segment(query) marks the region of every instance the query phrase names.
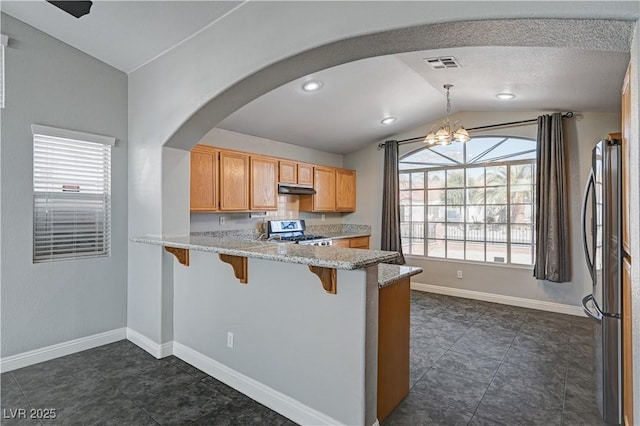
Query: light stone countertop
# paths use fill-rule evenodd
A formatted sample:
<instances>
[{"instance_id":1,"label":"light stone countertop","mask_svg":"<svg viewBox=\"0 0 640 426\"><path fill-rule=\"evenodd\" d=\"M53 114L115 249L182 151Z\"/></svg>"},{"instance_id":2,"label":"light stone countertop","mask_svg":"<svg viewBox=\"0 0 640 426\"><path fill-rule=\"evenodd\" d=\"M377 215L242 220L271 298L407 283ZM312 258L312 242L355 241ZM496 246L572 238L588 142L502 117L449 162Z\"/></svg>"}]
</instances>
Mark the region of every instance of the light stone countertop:
<instances>
[{"instance_id":1,"label":"light stone countertop","mask_svg":"<svg viewBox=\"0 0 640 426\"><path fill-rule=\"evenodd\" d=\"M131 238L130 241L134 242L224 254L315 266L348 270L359 269L395 259L399 255L395 252L376 250L351 249L325 246L318 246L233 239L204 236L178 236L174 237L141 237Z\"/></svg>"},{"instance_id":2,"label":"light stone countertop","mask_svg":"<svg viewBox=\"0 0 640 426\"><path fill-rule=\"evenodd\" d=\"M402 265L388 264L380 263L378 266L378 277L379 289L395 283L402 279L421 273L424 268Z\"/></svg>"}]
</instances>

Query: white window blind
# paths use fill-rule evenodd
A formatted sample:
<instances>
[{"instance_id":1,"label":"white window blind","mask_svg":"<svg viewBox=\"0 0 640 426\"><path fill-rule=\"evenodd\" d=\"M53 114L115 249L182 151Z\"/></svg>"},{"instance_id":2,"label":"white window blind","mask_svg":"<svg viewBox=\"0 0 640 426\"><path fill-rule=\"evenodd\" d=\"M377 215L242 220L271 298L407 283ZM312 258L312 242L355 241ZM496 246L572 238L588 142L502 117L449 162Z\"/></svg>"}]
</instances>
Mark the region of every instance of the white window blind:
<instances>
[{"instance_id":1,"label":"white window blind","mask_svg":"<svg viewBox=\"0 0 640 426\"><path fill-rule=\"evenodd\" d=\"M9 40L8 36L4 35L0 35L0 108L5 108L5 88L4 79L5 81L4 62L5 48L8 44L8 40Z\"/></svg>"},{"instance_id":2,"label":"white window blind","mask_svg":"<svg viewBox=\"0 0 640 426\"><path fill-rule=\"evenodd\" d=\"M33 125L34 148L33 153L33 201L34 226L33 231L33 263L89 257L110 256L111 217L111 145L115 142L114 138L41 126Z\"/></svg>"}]
</instances>

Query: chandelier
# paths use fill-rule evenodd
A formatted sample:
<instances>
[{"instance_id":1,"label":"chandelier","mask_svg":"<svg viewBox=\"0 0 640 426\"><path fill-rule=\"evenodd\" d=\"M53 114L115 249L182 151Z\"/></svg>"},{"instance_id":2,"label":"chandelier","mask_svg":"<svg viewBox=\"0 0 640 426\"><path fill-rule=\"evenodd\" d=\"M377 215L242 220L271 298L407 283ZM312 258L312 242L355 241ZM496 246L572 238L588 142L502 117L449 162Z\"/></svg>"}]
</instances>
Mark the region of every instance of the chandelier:
<instances>
[{"instance_id":1,"label":"chandelier","mask_svg":"<svg viewBox=\"0 0 640 426\"><path fill-rule=\"evenodd\" d=\"M443 123L438 128L438 125L434 125L429 133L425 138L423 142L429 145L447 145L453 142L466 142L470 140L470 137L467 131L459 120L455 121L452 129L449 118L451 112L450 89L454 86L451 84L446 84L443 86L446 90L447 102L447 115Z\"/></svg>"}]
</instances>

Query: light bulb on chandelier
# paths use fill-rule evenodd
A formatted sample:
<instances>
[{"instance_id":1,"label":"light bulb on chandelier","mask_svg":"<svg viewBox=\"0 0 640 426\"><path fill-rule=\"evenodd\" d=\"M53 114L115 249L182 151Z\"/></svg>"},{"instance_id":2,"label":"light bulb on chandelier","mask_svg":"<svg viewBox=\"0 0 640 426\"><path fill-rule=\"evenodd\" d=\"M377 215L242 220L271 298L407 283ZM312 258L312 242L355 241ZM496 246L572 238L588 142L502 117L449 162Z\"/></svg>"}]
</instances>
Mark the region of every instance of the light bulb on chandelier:
<instances>
[{"instance_id":1,"label":"light bulb on chandelier","mask_svg":"<svg viewBox=\"0 0 640 426\"><path fill-rule=\"evenodd\" d=\"M440 126L434 125L429 133L425 138L423 142L429 145L447 145L453 142L468 142L470 137L467 131L459 120L455 121L452 128L449 117L451 111L450 90L453 86L452 84L446 84L443 86L446 90L447 102L447 115L444 121Z\"/></svg>"}]
</instances>

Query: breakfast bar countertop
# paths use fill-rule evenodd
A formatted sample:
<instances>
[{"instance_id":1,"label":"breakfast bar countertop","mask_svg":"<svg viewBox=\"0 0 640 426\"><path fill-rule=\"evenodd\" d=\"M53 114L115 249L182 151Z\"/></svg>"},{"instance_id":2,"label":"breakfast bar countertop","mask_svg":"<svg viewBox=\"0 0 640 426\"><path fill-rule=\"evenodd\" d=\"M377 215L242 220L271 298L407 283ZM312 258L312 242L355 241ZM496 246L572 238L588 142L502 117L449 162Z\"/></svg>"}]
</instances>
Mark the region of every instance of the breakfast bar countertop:
<instances>
[{"instance_id":1,"label":"breakfast bar countertop","mask_svg":"<svg viewBox=\"0 0 640 426\"><path fill-rule=\"evenodd\" d=\"M398 252L375 250L351 249L326 246L320 246L233 239L204 236L185 235L172 237L133 237L129 241L176 248L210 252L242 257L255 258L329 268L349 270L365 268L383 262L393 260L398 256Z\"/></svg>"},{"instance_id":2,"label":"breakfast bar countertop","mask_svg":"<svg viewBox=\"0 0 640 426\"><path fill-rule=\"evenodd\" d=\"M402 265L380 263L378 266L378 279L379 287L382 288L395 283L405 278L421 273L424 268Z\"/></svg>"}]
</instances>

